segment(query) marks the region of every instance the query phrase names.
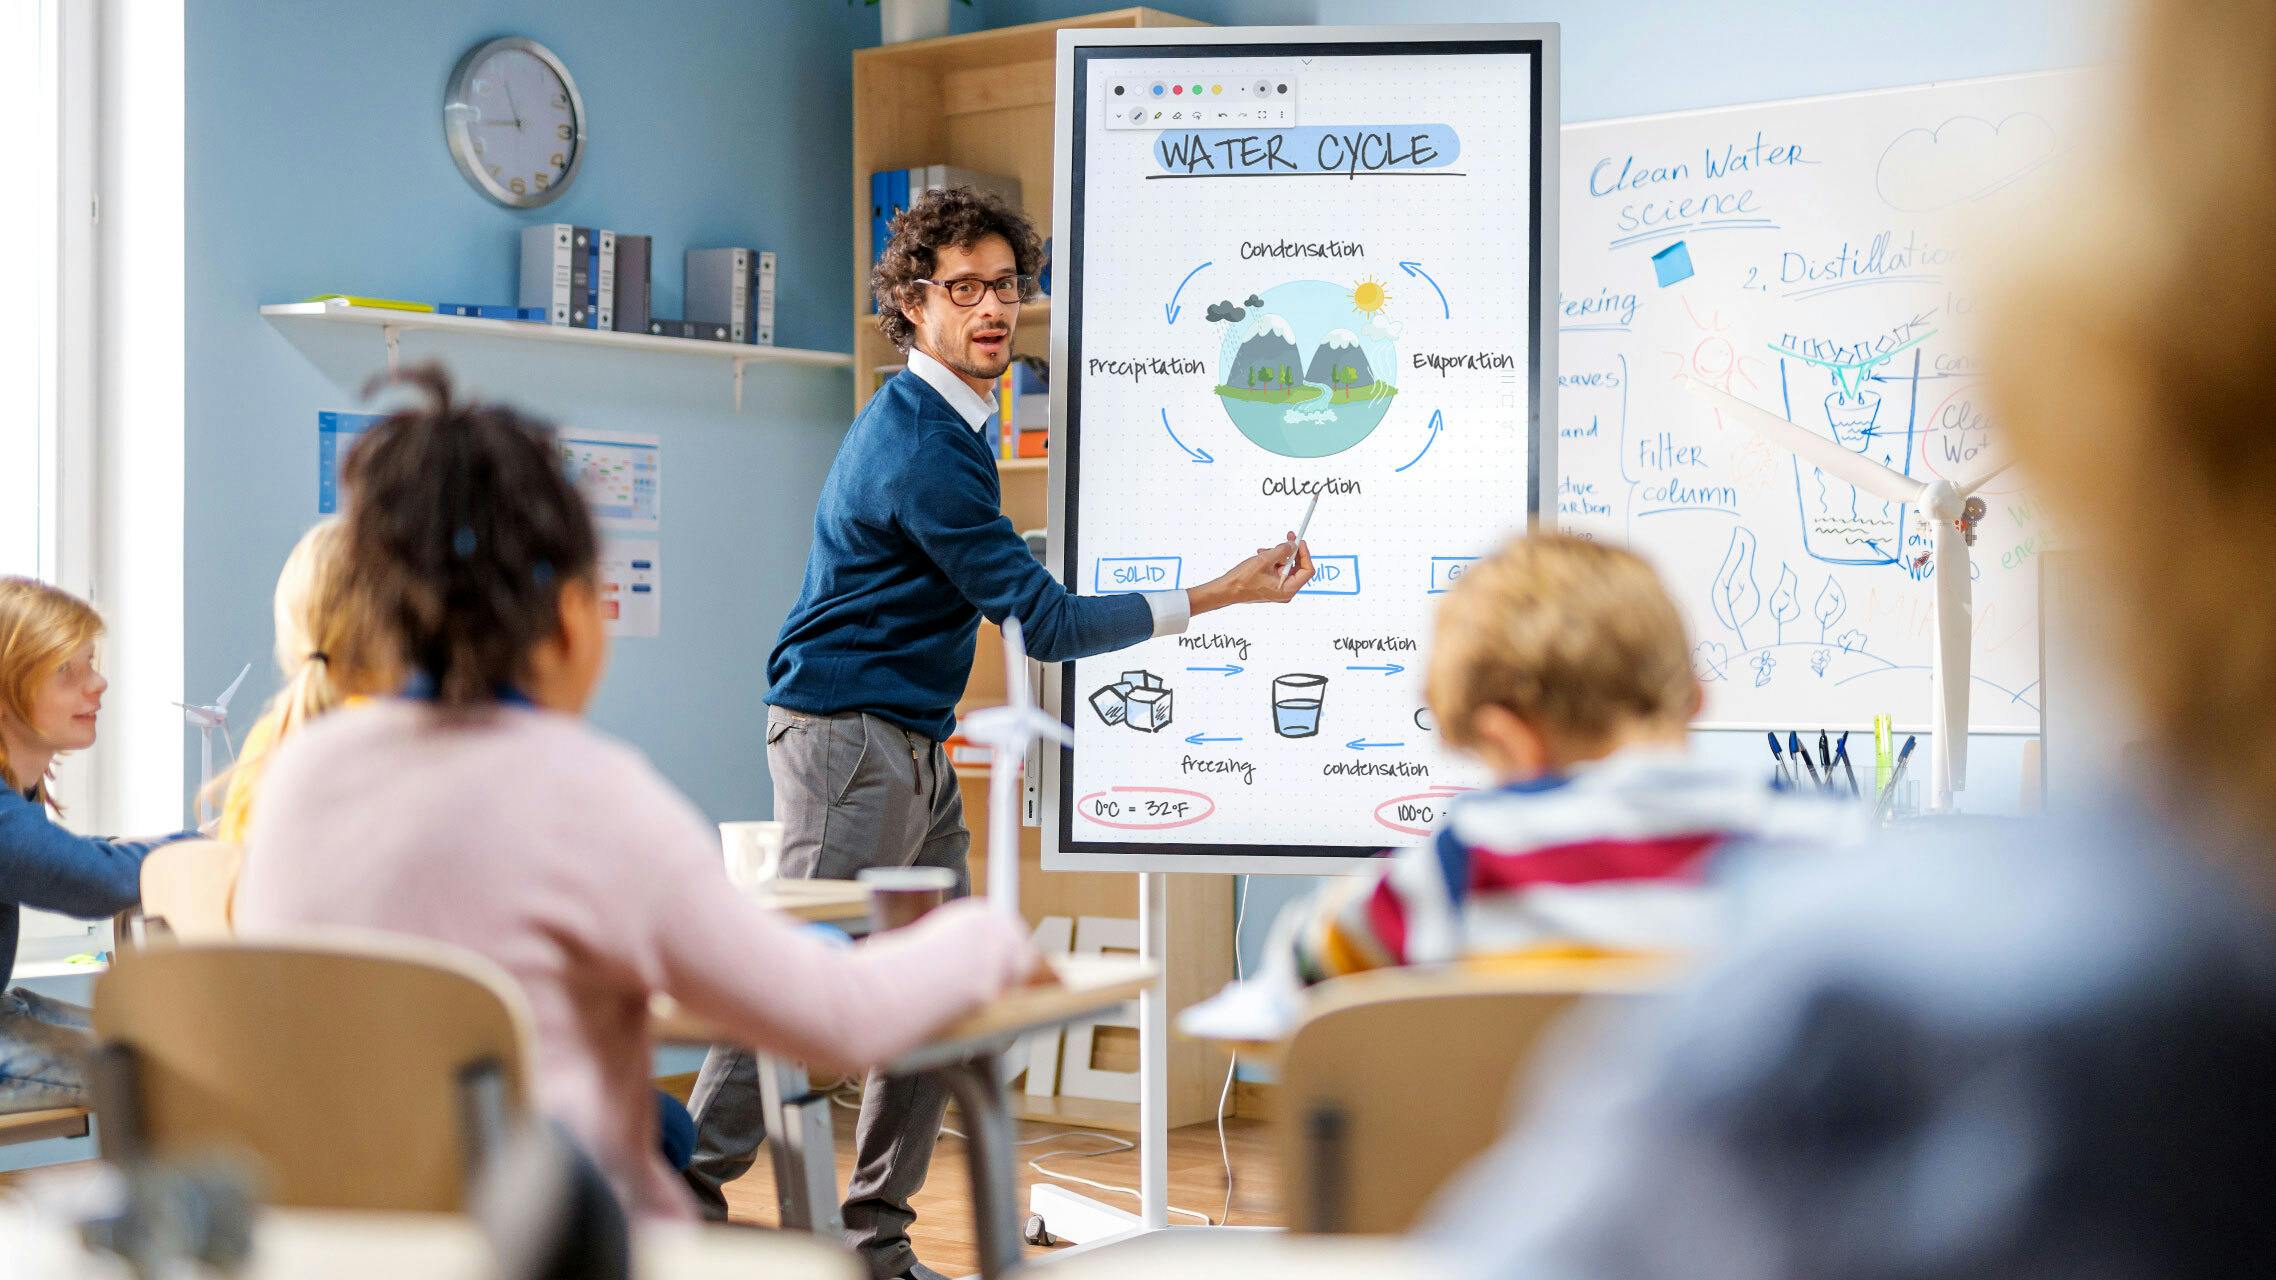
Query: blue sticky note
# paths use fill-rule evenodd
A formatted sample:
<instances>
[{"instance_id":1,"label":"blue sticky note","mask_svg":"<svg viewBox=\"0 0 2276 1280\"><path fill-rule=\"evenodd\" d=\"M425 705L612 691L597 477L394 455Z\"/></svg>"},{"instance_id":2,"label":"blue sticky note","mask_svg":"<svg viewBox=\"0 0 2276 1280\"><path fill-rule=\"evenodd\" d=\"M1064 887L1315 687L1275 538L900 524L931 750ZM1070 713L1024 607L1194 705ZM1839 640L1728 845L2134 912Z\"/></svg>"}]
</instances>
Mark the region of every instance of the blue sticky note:
<instances>
[{"instance_id":1,"label":"blue sticky note","mask_svg":"<svg viewBox=\"0 0 2276 1280\"><path fill-rule=\"evenodd\" d=\"M1694 271L1686 243L1679 240L1653 255L1652 259L1658 285L1664 288L1693 277Z\"/></svg>"}]
</instances>

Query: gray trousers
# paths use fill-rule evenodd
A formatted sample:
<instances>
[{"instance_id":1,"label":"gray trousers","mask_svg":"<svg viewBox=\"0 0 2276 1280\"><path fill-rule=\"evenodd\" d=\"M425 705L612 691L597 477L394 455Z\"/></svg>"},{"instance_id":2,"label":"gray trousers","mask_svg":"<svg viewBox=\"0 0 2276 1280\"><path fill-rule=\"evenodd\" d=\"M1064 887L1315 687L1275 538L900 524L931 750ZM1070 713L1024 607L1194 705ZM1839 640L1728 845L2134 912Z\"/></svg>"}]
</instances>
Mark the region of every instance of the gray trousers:
<instances>
[{"instance_id":1,"label":"gray trousers","mask_svg":"<svg viewBox=\"0 0 2276 1280\"><path fill-rule=\"evenodd\" d=\"M785 824L782 872L785 877L847 879L863 868L920 865L945 867L957 874L956 897L969 893L969 838L956 779L941 745L875 716L856 712L823 717L770 708L767 738L776 819ZM909 1199L924 1183L947 1103L945 1090L929 1078L887 1078L873 1072L867 1080L856 1132L856 1156L842 1211L848 1238L878 1280L906 1274L917 1261L907 1233L915 1218ZM754 1162L766 1128L754 1057L747 1051L714 1046L706 1057L689 1103L698 1127L696 1154L685 1175L709 1217L725 1219L723 1185L744 1175Z\"/></svg>"}]
</instances>

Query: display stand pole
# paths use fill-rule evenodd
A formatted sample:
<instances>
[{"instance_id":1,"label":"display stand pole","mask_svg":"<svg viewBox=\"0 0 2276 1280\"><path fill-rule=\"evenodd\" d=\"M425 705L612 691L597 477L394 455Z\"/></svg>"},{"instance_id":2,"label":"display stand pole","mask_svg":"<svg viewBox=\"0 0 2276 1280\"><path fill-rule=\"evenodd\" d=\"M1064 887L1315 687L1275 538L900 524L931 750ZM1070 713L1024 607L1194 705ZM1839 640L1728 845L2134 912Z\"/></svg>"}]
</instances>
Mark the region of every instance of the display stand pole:
<instances>
[{"instance_id":1,"label":"display stand pole","mask_svg":"<svg viewBox=\"0 0 2276 1280\"><path fill-rule=\"evenodd\" d=\"M1167 875L1149 871L1138 875L1140 958L1157 966L1154 978L1139 998L1140 1075L1139 1134L1141 1215L1145 1231L1158 1231L1167 1226L1168 1084Z\"/></svg>"}]
</instances>

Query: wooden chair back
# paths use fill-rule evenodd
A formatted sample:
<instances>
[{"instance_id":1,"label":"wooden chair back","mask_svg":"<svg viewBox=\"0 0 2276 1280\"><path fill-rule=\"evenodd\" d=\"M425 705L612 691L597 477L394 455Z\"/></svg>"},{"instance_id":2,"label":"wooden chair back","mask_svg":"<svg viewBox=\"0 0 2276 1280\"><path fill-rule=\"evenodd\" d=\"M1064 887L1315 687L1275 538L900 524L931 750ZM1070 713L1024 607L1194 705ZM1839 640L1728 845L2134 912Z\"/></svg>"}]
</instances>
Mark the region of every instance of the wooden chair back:
<instances>
[{"instance_id":1,"label":"wooden chair back","mask_svg":"<svg viewBox=\"0 0 2276 1280\"><path fill-rule=\"evenodd\" d=\"M290 939L155 946L96 980L94 1088L105 1156L174 1158L227 1152L252 1160L267 1203L289 1207L457 1212L464 1208L475 1164L529 1108L532 1023L512 977L479 956L425 940L342 932Z\"/></svg>"},{"instance_id":2,"label":"wooden chair back","mask_svg":"<svg viewBox=\"0 0 2276 1280\"><path fill-rule=\"evenodd\" d=\"M1527 969L1383 970L1332 980L1316 990L1312 1007L1286 1044L1280 1064L1276 1107L1284 1222L1293 1232L1395 1234L1412 1229L1426 1205L1454 1174L1493 1144L1504 1131L1514 1086L1549 1030L1584 997L1635 992L1654 985L1657 968L1607 961Z\"/></svg>"}]
</instances>

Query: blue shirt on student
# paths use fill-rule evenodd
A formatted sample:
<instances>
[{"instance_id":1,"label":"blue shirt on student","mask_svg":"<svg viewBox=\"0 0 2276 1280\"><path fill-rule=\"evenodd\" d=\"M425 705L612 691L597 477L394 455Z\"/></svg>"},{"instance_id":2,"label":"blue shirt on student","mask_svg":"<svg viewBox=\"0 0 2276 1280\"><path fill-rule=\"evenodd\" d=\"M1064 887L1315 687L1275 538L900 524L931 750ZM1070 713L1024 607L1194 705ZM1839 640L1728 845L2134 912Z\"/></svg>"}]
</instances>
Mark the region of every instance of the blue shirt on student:
<instances>
[{"instance_id":1,"label":"blue shirt on student","mask_svg":"<svg viewBox=\"0 0 2276 1280\"><path fill-rule=\"evenodd\" d=\"M55 823L42 803L12 788L0 784L0 992L7 988L17 948L21 907L29 907L90 919L103 917L135 905L139 899L139 872L142 859L156 846L195 836L188 832L154 841L115 840L77 835Z\"/></svg>"},{"instance_id":2,"label":"blue shirt on student","mask_svg":"<svg viewBox=\"0 0 2276 1280\"><path fill-rule=\"evenodd\" d=\"M910 368L888 380L852 424L825 482L816 513L803 587L768 662L770 704L816 716L865 711L940 742L954 732L956 704L970 677L979 620L1018 616L1030 657L1060 662L1118 650L1186 627L1190 606L1185 591L1081 597L1064 590L1036 561L1002 509L997 466L979 432L989 413L986 401L923 351L910 351Z\"/></svg>"}]
</instances>

